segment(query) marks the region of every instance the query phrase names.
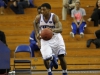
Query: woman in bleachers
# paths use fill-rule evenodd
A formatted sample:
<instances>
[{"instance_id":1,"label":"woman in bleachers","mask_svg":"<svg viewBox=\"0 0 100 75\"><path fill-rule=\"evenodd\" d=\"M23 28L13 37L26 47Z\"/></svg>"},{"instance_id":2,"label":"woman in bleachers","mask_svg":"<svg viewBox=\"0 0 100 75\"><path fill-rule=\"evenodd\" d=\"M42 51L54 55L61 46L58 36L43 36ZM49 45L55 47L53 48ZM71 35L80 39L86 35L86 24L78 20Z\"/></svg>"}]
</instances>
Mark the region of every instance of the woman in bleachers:
<instances>
[{"instance_id":1,"label":"woman in bleachers","mask_svg":"<svg viewBox=\"0 0 100 75\"><path fill-rule=\"evenodd\" d=\"M84 28L86 27L86 23L84 19L84 17L86 14L85 9L80 7L80 2L78 0L75 4L75 8L71 11L71 16L73 19L73 21L71 26L72 30L70 33L71 37L74 37L76 34L80 34L80 37L83 38L84 36Z\"/></svg>"},{"instance_id":2,"label":"woman in bleachers","mask_svg":"<svg viewBox=\"0 0 100 75\"><path fill-rule=\"evenodd\" d=\"M98 0L96 3L96 7L93 12L91 16L88 20L89 21L93 21L94 22L94 26L100 26L99 24L100 18L100 0Z\"/></svg>"}]
</instances>

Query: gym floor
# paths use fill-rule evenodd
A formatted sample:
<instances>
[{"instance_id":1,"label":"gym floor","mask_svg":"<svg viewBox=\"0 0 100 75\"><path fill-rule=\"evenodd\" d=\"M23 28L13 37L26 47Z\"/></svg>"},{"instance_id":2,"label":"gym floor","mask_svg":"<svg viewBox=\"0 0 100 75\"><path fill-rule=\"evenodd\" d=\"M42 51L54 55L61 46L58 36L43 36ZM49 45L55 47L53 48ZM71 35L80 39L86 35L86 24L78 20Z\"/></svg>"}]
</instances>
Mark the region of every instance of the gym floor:
<instances>
[{"instance_id":1,"label":"gym floor","mask_svg":"<svg viewBox=\"0 0 100 75\"><path fill-rule=\"evenodd\" d=\"M100 75L100 71L98 70L92 71L94 70L90 71L68 71L68 75ZM48 75L46 71L39 71L35 72L32 72L32 74L33 75ZM60 71L53 71L53 75L62 75L62 72ZM25 74L27 73L23 74L25 73L21 73L19 74L8 74L11 75L31 75L31 74Z\"/></svg>"}]
</instances>

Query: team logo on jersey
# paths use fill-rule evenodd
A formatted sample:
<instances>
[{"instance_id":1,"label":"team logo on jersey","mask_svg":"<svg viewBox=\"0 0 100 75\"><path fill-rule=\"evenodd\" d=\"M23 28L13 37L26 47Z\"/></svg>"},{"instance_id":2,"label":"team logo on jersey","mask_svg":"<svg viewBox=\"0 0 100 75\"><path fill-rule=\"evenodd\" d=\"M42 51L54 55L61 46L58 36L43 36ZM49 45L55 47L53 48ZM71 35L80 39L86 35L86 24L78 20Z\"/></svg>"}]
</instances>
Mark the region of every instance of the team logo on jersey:
<instances>
[{"instance_id":1,"label":"team logo on jersey","mask_svg":"<svg viewBox=\"0 0 100 75\"><path fill-rule=\"evenodd\" d=\"M49 23L52 23L52 21L49 21Z\"/></svg>"}]
</instances>

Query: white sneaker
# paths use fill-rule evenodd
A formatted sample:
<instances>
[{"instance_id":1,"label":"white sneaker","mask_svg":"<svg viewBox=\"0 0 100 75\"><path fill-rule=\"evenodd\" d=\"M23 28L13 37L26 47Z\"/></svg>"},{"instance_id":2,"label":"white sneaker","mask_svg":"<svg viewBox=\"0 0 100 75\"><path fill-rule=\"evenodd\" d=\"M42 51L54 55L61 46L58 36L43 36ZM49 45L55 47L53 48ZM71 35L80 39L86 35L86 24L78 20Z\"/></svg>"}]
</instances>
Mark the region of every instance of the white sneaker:
<instances>
[{"instance_id":1,"label":"white sneaker","mask_svg":"<svg viewBox=\"0 0 100 75\"><path fill-rule=\"evenodd\" d=\"M1 11L1 15L3 15L5 13Z\"/></svg>"},{"instance_id":2,"label":"white sneaker","mask_svg":"<svg viewBox=\"0 0 100 75\"><path fill-rule=\"evenodd\" d=\"M88 20L90 23L91 19L91 18L89 18Z\"/></svg>"},{"instance_id":3,"label":"white sneaker","mask_svg":"<svg viewBox=\"0 0 100 75\"><path fill-rule=\"evenodd\" d=\"M80 37L83 38L84 37L84 33L80 33Z\"/></svg>"},{"instance_id":4,"label":"white sneaker","mask_svg":"<svg viewBox=\"0 0 100 75\"><path fill-rule=\"evenodd\" d=\"M72 32L70 32L70 35L73 39L74 37L74 33Z\"/></svg>"}]
</instances>

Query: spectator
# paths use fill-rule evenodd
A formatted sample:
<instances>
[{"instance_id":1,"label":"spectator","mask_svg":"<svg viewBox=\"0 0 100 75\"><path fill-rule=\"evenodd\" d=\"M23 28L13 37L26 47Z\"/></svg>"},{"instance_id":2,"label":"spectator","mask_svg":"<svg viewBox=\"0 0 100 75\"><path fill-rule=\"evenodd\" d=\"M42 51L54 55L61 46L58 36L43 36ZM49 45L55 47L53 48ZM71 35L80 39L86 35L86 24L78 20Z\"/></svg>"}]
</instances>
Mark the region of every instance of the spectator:
<instances>
[{"instance_id":1,"label":"spectator","mask_svg":"<svg viewBox=\"0 0 100 75\"><path fill-rule=\"evenodd\" d=\"M11 6L9 7L17 14L24 14L24 9L28 7L29 7L29 4L30 6L29 0L16 0L18 1L15 0Z\"/></svg>"},{"instance_id":2,"label":"spectator","mask_svg":"<svg viewBox=\"0 0 100 75\"><path fill-rule=\"evenodd\" d=\"M75 8L71 11L71 17L72 17L74 22L72 22L71 29L72 27L72 32L70 32L71 37L74 37L75 34L79 33L81 38L82 37L84 36L84 27L86 27L86 23L84 19L84 17L86 14L85 10L82 8L80 8L80 2L78 0L75 4Z\"/></svg>"},{"instance_id":3,"label":"spectator","mask_svg":"<svg viewBox=\"0 0 100 75\"><path fill-rule=\"evenodd\" d=\"M71 13L71 11L75 6L75 2L80 0L63 0L63 4L62 13L62 20L66 20L67 12Z\"/></svg>"},{"instance_id":4,"label":"spectator","mask_svg":"<svg viewBox=\"0 0 100 75\"><path fill-rule=\"evenodd\" d=\"M7 46L5 33L2 31L0 31L0 39L5 45L6 43L6 47Z\"/></svg>"},{"instance_id":5,"label":"spectator","mask_svg":"<svg viewBox=\"0 0 100 75\"><path fill-rule=\"evenodd\" d=\"M0 14L3 15L4 13L4 8L8 7L7 6L7 2L9 1L5 0L0 0L0 7L1 9Z\"/></svg>"},{"instance_id":6,"label":"spectator","mask_svg":"<svg viewBox=\"0 0 100 75\"><path fill-rule=\"evenodd\" d=\"M34 57L34 51L39 51L40 49L38 46L38 45L37 41L35 37L35 32L33 30L30 36L30 45L32 52L32 57Z\"/></svg>"},{"instance_id":7,"label":"spectator","mask_svg":"<svg viewBox=\"0 0 100 75\"><path fill-rule=\"evenodd\" d=\"M96 38L95 39L91 39L87 40L87 47L90 47L91 43L95 44L96 48L100 48L100 30L97 30L95 33Z\"/></svg>"},{"instance_id":8,"label":"spectator","mask_svg":"<svg viewBox=\"0 0 100 75\"><path fill-rule=\"evenodd\" d=\"M96 7L93 12L91 16L88 20L89 22L92 21L94 22L94 26L98 26L99 23L98 23L100 19L100 0L98 0L96 3ZM100 26L100 25L99 24L99 26Z\"/></svg>"}]
</instances>

